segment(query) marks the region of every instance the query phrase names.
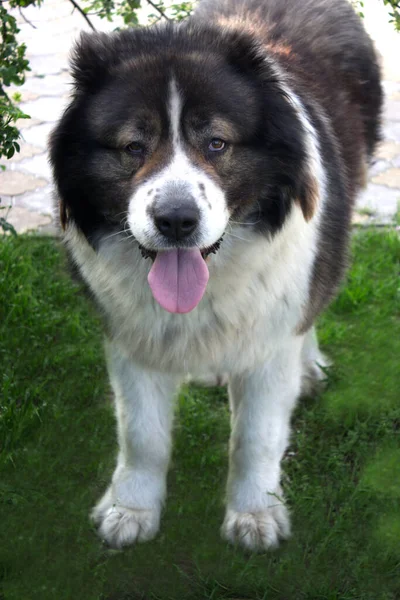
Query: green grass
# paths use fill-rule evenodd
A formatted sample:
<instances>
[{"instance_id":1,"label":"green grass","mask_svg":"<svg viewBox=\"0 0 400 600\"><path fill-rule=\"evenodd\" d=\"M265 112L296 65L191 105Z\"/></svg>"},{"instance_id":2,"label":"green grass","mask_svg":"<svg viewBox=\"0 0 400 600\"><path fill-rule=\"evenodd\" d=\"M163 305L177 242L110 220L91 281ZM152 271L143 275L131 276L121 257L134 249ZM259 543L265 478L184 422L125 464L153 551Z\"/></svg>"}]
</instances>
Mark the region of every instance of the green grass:
<instances>
[{"instance_id":1,"label":"green grass","mask_svg":"<svg viewBox=\"0 0 400 600\"><path fill-rule=\"evenodd\" d=\"M396 212L394 216L395 225L400 226L400 198L397 202L397 207Z\"/></svg>"},{"instance_id":2,"label":"green grass","mask_svg":"<svg viewBox=\"0 0 400 600\"><path fill-rule=\"evenodd\" d=\"M53 240L29 237L0 239L0 359L3 370L0 395L0 600L195 600L199 599L332 600L398 600L400 596L400 385L399 236L394 232L377 233L369 231L358 234L354 241L354 264L346 286L335 303L320 321L320 340L335 365L330 372L329 387L319 399L302 401L294 414L291 453L284 462L285 488L293 519L293 538L275 553L249 557L222 542L218 535L223 516L223 493L227 468L228 412L225 391L186 388L180 396L176 427L174 455L169 476L169 499L159 536L152 542L117 553L102 546L88 521L88 512L109 481L116 452L115 426L103 359L101 325L89 304L66 274L61 252Z\"/></svg>"},{"instance_id":3,"label":"green grass","mask_svg":"<svg viewBox=\"0 0 400 600\"><path fill-rule=\"evenodd\" d=\"M364 207L363 207L356 209L356 212L361 215L364 215L370 217L374 216L377 213L371 208L366 206Z\"/></svg>"}]
</instances>

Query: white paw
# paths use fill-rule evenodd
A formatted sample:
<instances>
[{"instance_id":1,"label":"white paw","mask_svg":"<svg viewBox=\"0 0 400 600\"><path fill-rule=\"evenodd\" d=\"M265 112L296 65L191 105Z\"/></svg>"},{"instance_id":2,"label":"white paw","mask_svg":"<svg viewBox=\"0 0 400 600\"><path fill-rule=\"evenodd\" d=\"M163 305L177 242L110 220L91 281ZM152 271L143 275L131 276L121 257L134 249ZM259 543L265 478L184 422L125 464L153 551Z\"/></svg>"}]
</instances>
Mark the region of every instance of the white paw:
<instances>
[{"instance_id":1,"label":"white paw","mask_svg":"<svg viewBox=\"0 0 400 600\"><path fill-rule=\"evenodd\" d=\"M149 510L129 508L112 503L111 493L107 492L103 498L92 512L91 517L98 527L98 532L101 538L109 545L114 548L121 548L139 542L145 542L154 538L158 532L160 521L160 510L154 509Z\"/></svg>"},{"instance_id":2,"label":"white paw","mask_svg":"<svg viewBox=\"0 0 400 600\"><path fill-rule=\"evenodd\" d=\"M233 544L238 544L247 550L254 552L261 552L278 547L280 539L287 539L290 535L290 522L288 512L285 505L279 503L262 511L249 513L235 511L228 508L221 531L222 537Z\"/></svg>"}]
</instances>

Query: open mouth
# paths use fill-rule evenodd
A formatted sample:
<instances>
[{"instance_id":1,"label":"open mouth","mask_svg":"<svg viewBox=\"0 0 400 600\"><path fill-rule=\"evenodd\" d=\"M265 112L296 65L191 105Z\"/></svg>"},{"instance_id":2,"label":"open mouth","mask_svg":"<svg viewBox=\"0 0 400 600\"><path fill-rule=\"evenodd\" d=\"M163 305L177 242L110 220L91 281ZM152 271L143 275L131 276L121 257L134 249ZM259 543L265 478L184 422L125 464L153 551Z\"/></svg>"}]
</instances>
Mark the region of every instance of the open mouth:
<instances>
[{"instance_id":1,"label":"open mouth","mask_svg":"<svg viewBox=\"0 0 400 600\"><path fill-rule=\"evenodd\" d=\"M194 248L174 248L157 252L139 246L143 257L153 259L153 264L148 275L148 282L154 298L162 308L171 313L184 314L192 311L200 302L205 292L209 277L209 273L206 260L209 255L218 251L222 238L206 249Z\"/></svg>"}]
</instances>

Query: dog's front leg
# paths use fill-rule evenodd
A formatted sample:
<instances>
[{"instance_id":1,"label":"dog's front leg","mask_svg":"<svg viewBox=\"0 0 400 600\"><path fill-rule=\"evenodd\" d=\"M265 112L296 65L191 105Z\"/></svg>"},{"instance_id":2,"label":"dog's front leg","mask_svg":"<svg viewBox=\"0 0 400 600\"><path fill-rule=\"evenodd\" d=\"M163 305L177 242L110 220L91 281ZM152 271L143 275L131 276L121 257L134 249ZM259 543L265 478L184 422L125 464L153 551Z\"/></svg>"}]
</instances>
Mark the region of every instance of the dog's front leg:
<instances>
[{"instance_id":1,"label":"dog's front leg","mask_svg":"<svg viewBox=\"0 0 400 600\"><path fill-rule=\"evenodd\" d=\"M290 531L290 525L288 513L282 499L280 484L280 463L288 442L290 430L290 415L300 392L301 374L301 353L302 339L298 337L291 340L290 344L276 352L270 361L249 373L231 378L229 387L231 410L230 462L227 489L227 508L222 530L223 537L233 543L238 543L252 551L260 551L277 546L280 538L288 538Z\"/></svg>"},{"instance_id":2,"label":"dog's front leg","mask_svg":"<svg viewBox=\"0 0 400 600\"><path fill-rule=\"evenodd\" d=\"M115 396L116 413L118 425L119 451L118 461L110 486L93 511L92 516L99 528L99 533L106 542L117 548L134 543L153 539L159 528L161 511L166 495L166 479L171 447L171 431L173 416L173 400L178 383L177 377L147 370L131 362L110 345L108 349L108 364L111 381Z\"/></svg>"}]
</instances>

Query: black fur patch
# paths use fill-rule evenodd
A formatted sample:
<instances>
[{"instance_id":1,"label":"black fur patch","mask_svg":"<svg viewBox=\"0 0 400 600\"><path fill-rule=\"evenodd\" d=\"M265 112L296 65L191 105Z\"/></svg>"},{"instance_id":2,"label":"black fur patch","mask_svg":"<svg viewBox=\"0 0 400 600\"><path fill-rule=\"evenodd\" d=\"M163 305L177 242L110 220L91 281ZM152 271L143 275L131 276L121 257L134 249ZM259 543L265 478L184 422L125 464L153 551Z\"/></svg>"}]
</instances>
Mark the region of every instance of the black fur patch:
<instances>
[{"instance_id":1,"label":"black fur patch","mask_svg":"<svg viewBox=\"0 0 400 600\"><path fill-rule=\"evenodd\" d=\"M76 48L73 69L76 85L76 91L73 101L53 134L51 141L51 157L65 219L72 218L92 243L98 229L119 228L135 185L135 166L123 160L124 149L118 146L118 133L132 121L154 115L155 145L167 144L169 135L166 109L170 80L175 77L184 98L183 119L189 123L202 121L207 125L212 117L220 114L231 123L237 137L227 158L204 157L226 191L232 214L237 218L246 217L257 206L259 210L260 231L275 231L281 227L290 208L290 199L301 194L305 164L304 134L294 109L283 93L273 70L262 54L261 46L251 37L236 33L223 33L214 27L189 25L170 26L141 30L131 30L111 35L84 35ZM145 127L140 121L138 127Z\"/></svg>"},{"instance_id":2,"label":"black fur patch","mask_svg":"<svg viewBox=\"0 0 400 600\"><path fill-rule=\"evenodd\" d=\"M372 154L379 139L382 98L379 68L372 44L347 0L262 0L203 0L194 16L184 23L129 30L111 34L84 34L75 49L72 66L75 83L74 98L51 137L51 159L59 194L61 224L73 220L95 248L98 237L123 230L130 197L151 171L160 167L169 155L170 134L167 109L170 80L174 78L184 100L182 118L186 149L194 162L211 173L226 193L232 220L250 223L262 234L272 235L280 230L296 201L307 220L311 219L318 200L318 182L310 167L304 128L297 111L283 89L291 89L300 100L316 132L326 179L326 193L318 249L311 283L310 300L302 327L306 329L335 292L344 271L352 205L362 180L366 162ZM201 150L202 131L208 132L212 121L221 117L226 120L234 138L225 152L210 157ZM146 139L147 154L139 159L130 157L125 149L137 134Z\"/></svg>"}]
</instances>

